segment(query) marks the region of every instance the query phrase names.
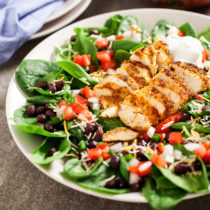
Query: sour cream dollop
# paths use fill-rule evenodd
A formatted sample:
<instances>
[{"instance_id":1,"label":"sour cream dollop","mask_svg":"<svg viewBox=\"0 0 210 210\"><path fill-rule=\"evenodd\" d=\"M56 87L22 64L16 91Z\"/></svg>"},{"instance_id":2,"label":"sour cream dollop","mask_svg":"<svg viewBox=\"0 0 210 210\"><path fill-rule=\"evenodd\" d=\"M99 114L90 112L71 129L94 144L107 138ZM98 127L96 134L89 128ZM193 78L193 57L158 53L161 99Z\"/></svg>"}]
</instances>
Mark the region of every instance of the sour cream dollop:
<instances>
[{"instance_id":1,"label":"sour cream dollop","mask_svg":"<svg viewBox=\"0 0 210 210\"><path fill-rule=\"evenodd\" d=\"M186 36L182 37L177 35L178 30L176 30L173 28L172 27L169 31L168 35L165 39L164 41L168 44L169 48L169 52L172 57L174 61L179 61L193 64L197 66L202 68L203 67L202 58L202 53L204 49L199 40L190 36Z\"/></svg>"}]
</instances>

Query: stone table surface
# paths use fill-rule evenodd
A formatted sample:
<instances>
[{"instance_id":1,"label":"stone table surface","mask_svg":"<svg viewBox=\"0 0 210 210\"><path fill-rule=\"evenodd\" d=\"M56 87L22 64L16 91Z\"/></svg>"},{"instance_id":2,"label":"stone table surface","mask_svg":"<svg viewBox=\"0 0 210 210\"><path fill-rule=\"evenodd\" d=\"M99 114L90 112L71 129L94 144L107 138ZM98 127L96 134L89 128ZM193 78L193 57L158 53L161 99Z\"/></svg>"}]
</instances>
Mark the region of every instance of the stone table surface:
<instances>
[{"instance_id":1,"label":"stone table surface","mask_svg":"<svg viewBox=\"0 0 210 210\"><path fill-rule=\"evenodd\" d=\"M8 85L13 74L18 65L28 52L33 48L46 37L44 37L33 41L29 41L22 46L7 63L0 66L0 146L0 210L12 209L19 210L30 209L37 210L46 209L44 210L62 209L81 210L116 209L128 210L151 209L148 204L139 204L125 203L98 198L75 191L56 182L49 178L34 167L23 155L17 147L12 138L7 125L5 111L5 101ZM97 14L124 9L137 8L154 7L154 5L145 1L137 0L93 0L89 8L76 20L80 20ZM185 210L192 209L201 210L210 209L210 196L205 196L195 199L183 201L173 209ZM210 8L208 7L196 11L205 14L210 14Z\"/></svg>"}]
</instances>

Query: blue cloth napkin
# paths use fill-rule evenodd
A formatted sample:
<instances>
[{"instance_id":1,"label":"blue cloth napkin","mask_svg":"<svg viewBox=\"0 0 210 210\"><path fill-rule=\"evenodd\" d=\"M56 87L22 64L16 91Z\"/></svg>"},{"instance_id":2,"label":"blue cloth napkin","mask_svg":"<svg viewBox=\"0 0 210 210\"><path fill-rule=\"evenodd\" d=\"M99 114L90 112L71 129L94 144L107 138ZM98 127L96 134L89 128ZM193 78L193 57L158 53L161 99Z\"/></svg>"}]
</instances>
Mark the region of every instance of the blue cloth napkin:
<instances>
[{"instance_id":1,"label":"blue cloth napkin","mask_svg":"<svg viewBox=\"0 0 210 210\"><path fill-rule=\"evenodd\" d=\"M0 0L0 64L6 62L21 45L25 42L35 33L41 28L47 19L63 2L63 0Z\"/></svg>"}]
</instances>

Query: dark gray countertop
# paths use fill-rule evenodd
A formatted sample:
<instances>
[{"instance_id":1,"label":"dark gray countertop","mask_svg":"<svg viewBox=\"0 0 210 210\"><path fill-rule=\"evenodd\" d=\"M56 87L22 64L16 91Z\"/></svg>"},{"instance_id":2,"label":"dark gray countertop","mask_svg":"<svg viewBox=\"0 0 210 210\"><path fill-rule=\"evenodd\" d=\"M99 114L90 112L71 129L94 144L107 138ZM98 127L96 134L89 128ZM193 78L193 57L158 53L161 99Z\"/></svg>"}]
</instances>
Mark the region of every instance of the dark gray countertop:
<instances>
[{"instance_id":1,"label":"dark gray countertop","mask_svg":"<svg viewBox=\"0 0 210 210\"><path fill-rule=\"evenodd\" d=\"M132 210L147 209L152 209L146 204L135 204L125 203L107 200L91 196L75 191L56 182L49 178L38 170L27 160L16 146L8 129L5 113L5 102L6 94L9 82L17 66L29 51L46 37L28 42L22 46L8 62L0 66L0 137L1 141L0 146L0 210L11 209L19 210L28 209L39 210L43 209L47 210L58 209L84 210L113 209ZM77 20L80 20L97 14L124 9L150 7L155 7L151 4L140 0L93 0L87 11L80 16ZM176 207L173 209L186 210L205 210L210 209L210 196L205 196L195 199L183 201ZM210 15L210 8L209 7L197 10L197 12Z\"/></svg>"}]
</instances>

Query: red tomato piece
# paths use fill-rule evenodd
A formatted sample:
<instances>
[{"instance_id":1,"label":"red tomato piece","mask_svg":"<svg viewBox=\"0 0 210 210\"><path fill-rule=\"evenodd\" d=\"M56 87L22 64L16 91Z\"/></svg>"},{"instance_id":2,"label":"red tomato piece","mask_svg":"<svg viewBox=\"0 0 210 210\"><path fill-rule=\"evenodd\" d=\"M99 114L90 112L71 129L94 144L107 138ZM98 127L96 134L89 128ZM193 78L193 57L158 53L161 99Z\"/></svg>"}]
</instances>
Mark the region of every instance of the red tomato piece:
<instances>
[{"instance_id":1,"label":"red tomato piece","mask_svg":"<svg viewBox=\"0 0 210 210\"><path fill-rule=\"evenodd\" d=\"M210 147L210 142L208 141L204 142L203 141L203 145L206 149L207 151Z\"/></svg>"},{"instance_id":2,"label":"red tomato piece","mask_svg":"<svg viewBox=\"0 0 210 210\"><path fill-rule=\"evenodd\" d=\"M102 65L103 70L106 71L109 69L116 69L117 65L115 61L111 60L112 61L103 62Z\"/></svg>"},{"instance_id":3,"label":"red tomato piece","mask_svg":"<svg viewBox=\"0 0 210 210\"><path fill-rule=\"evenodd\" d=\"M103 151L102 154L103 160L106 160L112 157L113 156L108 153L109 152Z\"/></svg>"},{"instance_id":4,"label":"red tomato piece","mask_svg":"<svg viewBox=\"0 0 210 210\"><path fill-rule=\"evenodd\" d=\"M158 151L159 153L163 153L164 149L164 144L162 143L158 143Z\"/></svg>"},{"instance_id":5,"label":"red tomato piece","mask_svg":"<svg viewBox=\"0 0 210 210\"><path fill-rule=\"evenodd\" d=\"M124 38L124 36L122 35L116 35L115 38L115 40L120 40Z\"/></svg>"},{"instance_id":6,"label":"red tomato piece","mask_svg":"<svg viewBox=\"0 0 210 210\"><path fill-rule=\"evenodd\" d=\"M202 62L203 64L210 55L210 53L205 47L202 53L203 57L202 58Z\"/></svg>"},{"instance_id":7,"label":"red tomato piece","mask_svg":"<svg viewBox=\"0 0 210 210\"><path fill-rule=\"evenodd\" d=\"M171 143L179 144L183 143L183 140L181 132L171 132L169 136L168 141Z\"/></svg>"},{"instance_id":8,"label":"red tomato piece","mask_svg":"<svg viewBox=\"0 0 210 210\"><path fill-rule=\"evenodd\" d=\"M202 158L202 160L203 160L205 164L210 164L210 149L208 149Z\"/></svg>"},{"instance_id":9,"label":"red tomato piece","mask_svg":"<svg viewBox=\"0 0 210 210\"><path fill-rule=\"evenodd\" d=\"M201 96L197 95L196 94L195 99L200 101L204 101L204 100Z\"/></svg>"},{"instance_id":10,"label":"red tomato piece","mask_svg":"<svg viewBox=\"0 0 210 210\"><path fill-rule=\"evenodd\" d=\"M143 131L139 133L141 134L139 135L142 135L143 140L147 141L151 138L148 136L148 131Z\"/></svg>"},{"instance_id":11,"label":"red tomato piece","mask_svg":"<svg viewBox=\"0 0 210 210\"><path fill-rule=\"evenodd\" d=\"M96 144L96 148L101 148L99 149L105 150L108 146L109 145L105 142L101 143L103 144L97 145Z\"/></svg>"},{"instance_id":12,"label":"red tomato piece","mask_svg":"<svg viewBox=\"0 0 210 210\"><path fill-rule=\"evenodd\" d=\"M92 116L89 110L83 110L83 111L79 113L78 118L79 119L83 121L87 121L92 120Z\"/></svg>"},{"instance_id":13,"label":"red tomato piece","mask_svg":"<svg viewBox=\"0 0 210 210\"><path fill-rule=\"evenodd\" d=\"M88 149L87 151L89 160L90 159L97 159L102 156L102 152L100 148L91 148L93 149Z\"/></svg>"},{"instance_id":14,"label":"red tomato piece","mask_svg":"<svg viewBox=\"0 0 210 210\"><path fill-rule=\"evenodd\" d=\"M67 107L63 110L63 114L66 120L69 120L73 118L74 117L74 113L71 107Z\"/></svg>"},{"instance_id":15,"label":"red tomato piece","mask_svg":"<svg viewBox=\"0 0 210 210\"><path fill-rule=\"evenodd\" d=\"M109 61L111 61L111 56L109 52L107 51L101 51L97 53L97 57L98 59L101 63Z\"/></svg>"},{"instance_id":16,"label":"red tomato piece","mask_svg":"<svg viewBox=\"0 0 210 210\"><path fill-rule=\"evenodd\" d=\"M174 121L175 123L180 121L181 118L183 114L181 113L177 113L175 114L168 117L168 118L170 121Z\"/></svg>"},{"instance_id":17,"label":"red tomato piece","mask_svg":"<svg viewBox=\"0 0 210 210\"><path fill-rule=\"evenodd\" d=\"M194 153L201 158L203 158L206 153L207 150L206 149L204 145L200 145L200 147L194 150Z\"/></svg>"},{"instance_id":18,"label":"red tomato piece","mask_svg":"<svg viewBox=\"0 0 210 210\"><path fill-rule=\"evenodd\" d=\"M138 167L138 174L141 176L145 176L151 173L152 169L152 162L150 161L144 161L140 162L140 163Z\"/></svg>"},{"instance_id":19,"label":"red tomato piece","mask_svg":"<svg viewBox=\"0 0 210 210\"><path fill-rule=\"evenodd\" d=\"M108 41L106 37L105 38L101 37L102 38L98 38L95 42L95 45L99 47L99 48L103 48L108 47Z\"/></svg>"},{"instance_id":20,"label":"red tomato piece","mask_svg":"<svg viewBox=\"0 0 210 210\"><path fill-rule=\"evenodd\" d=\"M59 104L59 107L66 106L66 101L65 100L61 100Z\"/></svg>"},{"instance_id":21,"label":"red tomato piece","mask_svg":"<svg viewBox=\"0 0 210 210\"><path fill-rule=\"evenodd\" d=\"M163 167L164 168L166 164L166 160L162 157L156 154L153 154L150 160L152 163L160 167Z\"/></svg>"},{"instance_id":22,"label":"red tomato piece","mask_svg":"<svg viewBox=\"0 0 210 210\"><path fill-rule=\"evenodd\" d=\"M80 56L75 57L73 61L75 62L73 63L76 63L81 66L87 66L91 65L91 56L89 55L80 55L82 56L78 55Z\"/></svg>"},{"instance_id":23,"label":"red tomato piece","mask_svg":"<svg viewBox=\"0 0 210 210\"><path fill-rule=\"evenodd\" d=\"M90 98L95 97L95 95L94 91L89 88L91 87L85 86L85 88L81 89L80 93L84 95L85 95L85 97L89 99Z\"/></svg>"},{"instance_id":24,"label":"red tomato piece","mask_svg":"<svg viewBox=\"0 0 210 210\"><path fill-rule=\"evenodd\" d=\"M130 166L129 169L129 170L131 173L135 173L138 174L138 170L139 164L138 164L134 166Z\"/></svg>"},{"instance_id":25,"label":"red tomato piece","mask_svg":"<svg viewBox=\"0 0 210 210\"><path fill-rule=\"evenodd\" d=\"M67 106L72 106L73 110L78 114L82 113L84 110L87 110L87 107L81 104L77 103L72 103Z\"/></svg>"},{"instance_id":26,"label":"red tomato piece","mask_svg":"<svg viewBox=\"0 0 210 210\"><path fill-rule=\"evenodd\" d=\"M185 33L183 31L179 30L178 32L178 36L182 36L181 37L185 36Z\"/></svg>"},{"instance_id":27,"label":"red tomato piece","mask_svg":"<svg viewBox=\"0 0 210 210\"><path fill-rule=\"evenodd\" d=\"M77 103L81 103L80 104L88 106L89 104L87 100L81 96L80 95L76 95L75 98Z\"/></svg>"}]
</instances>

